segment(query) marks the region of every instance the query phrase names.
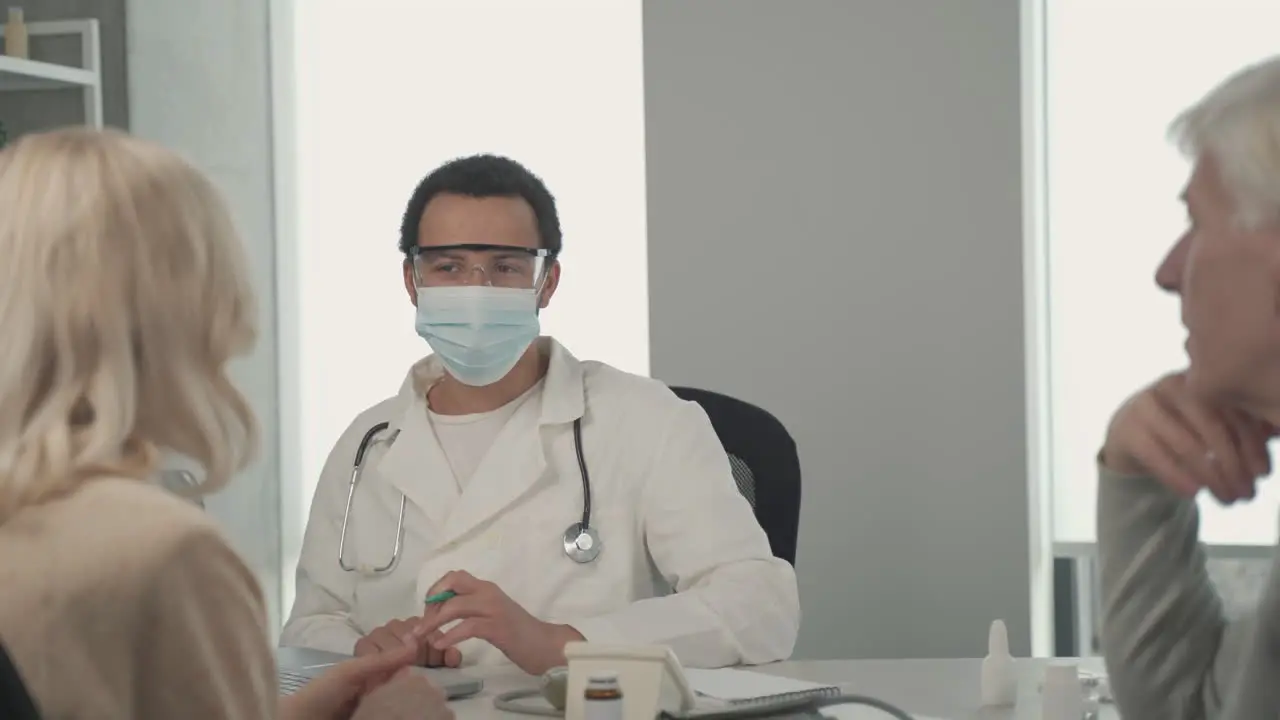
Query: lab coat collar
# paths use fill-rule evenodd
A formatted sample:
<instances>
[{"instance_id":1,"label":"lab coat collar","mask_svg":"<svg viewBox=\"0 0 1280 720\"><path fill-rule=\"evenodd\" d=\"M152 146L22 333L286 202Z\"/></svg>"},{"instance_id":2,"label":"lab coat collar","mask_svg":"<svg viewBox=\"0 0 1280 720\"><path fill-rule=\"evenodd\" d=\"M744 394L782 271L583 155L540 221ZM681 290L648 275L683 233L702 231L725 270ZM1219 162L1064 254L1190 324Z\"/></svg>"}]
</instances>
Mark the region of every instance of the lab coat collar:
<instances>
[{"instance_id":1,"label":"lab coat collar","mask_svg":"<svg viewBox=\"0 0 1280 720\"><path fill-rule=\"evenodd\" d=\"M443 366L434 355L415 363L401 388L399 395L404 411L396 426L423 440L408 443L396 442L378 464L394 486L421 509L434 527L442 544L458 541L504 510L532 487L532 483L542 476L547 465L542 445L542 433L517 432L523 416L530 418L526 413L538 413L535 423L539 426L566 424L582 417L586 408L582 365L561 345L552 338L545 337L538 340L542 351L549 353L548 371L545 377L540 408L522 406L496 438L495 445L503 444L503 451L486 455L463 494L459 496L455 480L449 472L424 475L424 468L449 468L448 463L428 422L424 398L427 390L444 374Z\"/></svg>"}]
</instances>

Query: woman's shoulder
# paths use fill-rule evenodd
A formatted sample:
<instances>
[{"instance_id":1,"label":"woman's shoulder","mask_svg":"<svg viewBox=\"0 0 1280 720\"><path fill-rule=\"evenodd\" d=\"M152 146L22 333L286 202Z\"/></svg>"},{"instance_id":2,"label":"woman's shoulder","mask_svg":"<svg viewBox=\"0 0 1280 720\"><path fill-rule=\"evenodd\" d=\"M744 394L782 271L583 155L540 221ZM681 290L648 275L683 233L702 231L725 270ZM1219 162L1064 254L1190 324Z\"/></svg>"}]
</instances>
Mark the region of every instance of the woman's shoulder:
<instances>
[{"instance_id":1,"label":"woman's shoulder","mask_svg":"<svg viewBox=\"0 0 1280 720\"><path fill-rule=\"evenodd\" d=\"M106 478L89 481L68 495L35 507L27 508L0 527L0 544L14 550L25 546L45 557L59 557L58 569L71 576L64 580L92 585L106 580L119 589L123 581L143 582L175 563L190 562L192 553L210 554L222 562L239 563L215 521L198 507L161 488L135 479Z\"/></svg>"},{"instance_id":2,"label":"woman's shoulder","mask_svg":"<svg viewBox=\"0 0 1280 720\"><path fill-rule=\"evenodd\" d=\"M186 542L191 536L221 535L216 521L196 505L159 486L133 479L104 478L90 481L49 509L51 513L103 537L109 536L145 555L166 550L169 546Z\"/></svg>"},{"instance_id":3,"label":"woman's shoulder","mask_svg":"<svg viewBox=\"0 0 1280 720\"><path fill-rule=\"evenodd\" d=\"M168 491L135 480L103 479L88 482L66 496L22 511L0 525L0 567L13 582L0 597L0 628L35 697L60 709L90 696L66 690L67 667L80 668L88 686L137 711L136 716L176 716L171 713L141 712L154 704L176 699L172 687L202 686L201 702L214 695L229 707L260 701L265 707L274 701L274 671L262 593L251 571L233 550L211 517ZM139 691L127 677L154 677ZM228 698L218 693L231 692L244 697ZM266 716L245 712L242 717Z\"/></svg>"}]
</instances>

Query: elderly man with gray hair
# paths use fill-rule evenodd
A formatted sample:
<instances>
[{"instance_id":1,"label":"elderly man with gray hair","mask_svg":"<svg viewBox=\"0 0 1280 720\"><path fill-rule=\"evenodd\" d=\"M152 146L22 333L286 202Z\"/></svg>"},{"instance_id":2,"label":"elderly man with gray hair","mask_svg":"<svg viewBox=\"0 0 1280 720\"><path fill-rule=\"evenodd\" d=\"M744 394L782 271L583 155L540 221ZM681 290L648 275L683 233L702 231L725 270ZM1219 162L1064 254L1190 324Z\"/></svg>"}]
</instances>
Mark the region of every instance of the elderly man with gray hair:
<instances>
[{"instance_id":1,"label":"elderly man with gray hair","mask_svg":"<svg viewBox=\"0 0 1280 720\"><path fill-rule=\"evenodd\" d=\"M1280 574L1274 570L1258 609L1243 619L1228 622L1206 572L1204 551L1198 540L1197 493L1204 488L1224 504L1254 497L1256 482L1271 471L1267 443L1280 425L1280 57L1246 69L1225 81L1174 122L1173 134L1194 165L1183 196L1190 223L1155 273L1157 285L1180 296L1190 362L1187 370L1161 379L1130 398L1114 413L1099 460L1098 532L1103 598L1102 643L1118 705L1127 720L1256 720L1280 717Z\"/></svg>"}]
</instances>

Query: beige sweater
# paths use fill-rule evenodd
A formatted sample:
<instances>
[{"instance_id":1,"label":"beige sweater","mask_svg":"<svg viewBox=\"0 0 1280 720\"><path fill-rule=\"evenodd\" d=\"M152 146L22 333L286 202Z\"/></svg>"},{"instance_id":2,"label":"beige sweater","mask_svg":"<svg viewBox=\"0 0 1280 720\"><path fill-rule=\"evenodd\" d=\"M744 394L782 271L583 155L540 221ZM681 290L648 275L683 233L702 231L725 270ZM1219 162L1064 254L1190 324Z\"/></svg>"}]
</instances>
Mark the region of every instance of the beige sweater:
<instances>
[{"instance_id":1,"label":"beige sweater","mask_svg":"<svg viewBox=\"0 0 1280 720\"><path fill-rule=\"evenodd\" d=\"M194 507L164 491L133 480L102 480L88 483L75 494L41 506L27 508L0 525L0 635L44 718L165 718L250 720L275 717L277 710L276 674L262 595L253 576L208 517Z\"/></svg>"}]
</instances>

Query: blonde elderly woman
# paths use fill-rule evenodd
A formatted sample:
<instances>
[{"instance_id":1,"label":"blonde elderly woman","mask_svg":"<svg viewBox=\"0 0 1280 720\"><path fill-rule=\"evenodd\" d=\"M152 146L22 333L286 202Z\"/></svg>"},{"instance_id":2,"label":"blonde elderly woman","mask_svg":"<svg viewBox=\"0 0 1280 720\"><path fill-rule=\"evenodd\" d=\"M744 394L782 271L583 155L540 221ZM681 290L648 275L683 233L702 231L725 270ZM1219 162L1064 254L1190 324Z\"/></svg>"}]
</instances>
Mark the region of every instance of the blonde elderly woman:
<instances>
[{"instance_id":1,"label":"blonde elderly woman","mask_svg":"<svg viewBox=\"0 0 1280 720\"><path fill-rule=\"evenodd\" d=\"M1228 623L1205 571L1205 553L1197 541L1198 517L1194 497L1203 488L1225 504L1253 497L1257 480L1270 472L1267 442L1280 424L1280 61L1279 57L1243 71L1216 88L1175 123L1173 132L1195 164L1183 196L1190 224L1156 272L1157 284L1179 295L1188 338L1189 370L1163 378L1131 398L1115 413L1100 458L1098 526L1104 610L1102 642L1116 698L1126 720L1257 720L1280 717L1280 574L1274 565L1266 591L1254 615Z\"/></svg>"},{"instance_id":2,"label":"blonde elderly woman","mask_svg":"<svg viewBox=\"0 0 1280 720\"><path fill-rule=\"evenodd\" d=\"M172 450L200 461L208 472L201 493L219 489L243 466L254 448L256 428L249 406L225 375L227 362L254 344L256 311L241 244L211 183L171 152L115 132L67 130L25 137L0 153L0 323L4 337L0 378L0 638L43 717L230 718L241 720L262 718L451 717L439 692L424 679L401 671L417 651L411 647L345 663L294 696L279 699L263 597L252 575L209 519L191 505L149 484L160 450Z\"/></svg>"}]
</instances>

